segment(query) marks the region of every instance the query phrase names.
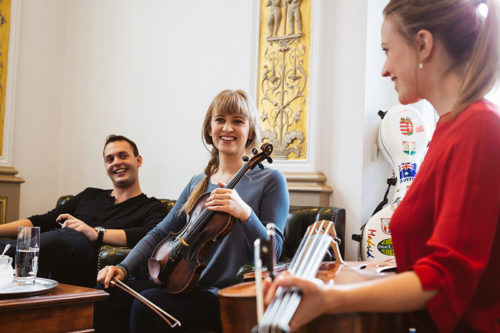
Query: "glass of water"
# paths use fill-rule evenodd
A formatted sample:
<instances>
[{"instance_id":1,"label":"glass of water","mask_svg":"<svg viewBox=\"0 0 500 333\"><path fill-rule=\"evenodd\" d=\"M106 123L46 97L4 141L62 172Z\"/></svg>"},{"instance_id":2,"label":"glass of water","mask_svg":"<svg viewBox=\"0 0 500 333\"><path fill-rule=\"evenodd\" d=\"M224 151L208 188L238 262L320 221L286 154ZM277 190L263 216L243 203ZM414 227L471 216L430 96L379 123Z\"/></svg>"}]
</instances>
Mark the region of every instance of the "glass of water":
<instances>
[{"instance_id":1,"label":"glass of water","mask_svg":"<svg viewBox=\"0 0 500 333\"><path fill-rule=\"evenodd\" d=\"M17 284L24 285L32 285L34 284L38 269L38 261L40 245L40 227L25 227L21 226L18 230L15 263L15 277L14 279Z\"/></svg>"}]
</instances>

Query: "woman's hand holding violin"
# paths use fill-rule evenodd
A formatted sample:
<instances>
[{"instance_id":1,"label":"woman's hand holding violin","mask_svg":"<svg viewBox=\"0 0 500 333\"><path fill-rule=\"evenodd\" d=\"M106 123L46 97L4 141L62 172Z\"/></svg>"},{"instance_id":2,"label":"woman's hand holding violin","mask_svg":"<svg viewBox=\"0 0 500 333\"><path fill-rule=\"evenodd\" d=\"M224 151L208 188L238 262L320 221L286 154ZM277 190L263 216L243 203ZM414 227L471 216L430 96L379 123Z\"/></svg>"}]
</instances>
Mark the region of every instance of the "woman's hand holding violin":
<instances>
[{"instance_id":1,"label":"woman's hand holding violin","mask_svg":"<svg viewBox=\"0 0 500 333\"><path fill-rule=\"evenodd\" d=\"M113 277L121 281L125 279L125 270L121 269L116 266L106 266L98 272L97 281L97 282L102 284L107 288L109 287L110 283L110 282Z\"/></svg>"},{"instance_id":2,"label":"woman's hand holding violin","mask_svg":"<svg viewBox=\"0 0 500 333\"><path fill-rule=\"evenodd\" d=\"M222 183L217 183L221 188L216 189L213 191L211 193L205 204L205 208L215 211L225 212L243 221L247 221L251 215L252 209L245 203L234 189L230 189L222 188L226 185Z\"/></svg>"}]
</instances>

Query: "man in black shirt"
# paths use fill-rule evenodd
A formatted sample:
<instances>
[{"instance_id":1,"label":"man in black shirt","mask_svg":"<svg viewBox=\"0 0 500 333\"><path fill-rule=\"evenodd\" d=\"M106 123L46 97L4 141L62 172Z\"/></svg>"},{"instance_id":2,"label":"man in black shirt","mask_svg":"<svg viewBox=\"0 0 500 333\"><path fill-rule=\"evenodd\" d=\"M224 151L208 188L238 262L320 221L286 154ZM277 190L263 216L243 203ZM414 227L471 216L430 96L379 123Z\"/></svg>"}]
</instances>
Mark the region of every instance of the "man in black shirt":
<instances>
[{"instance_id":1,"label":"man in black shirt","mask_svg":"<svg viewBox=\"0 0 500 333\"><path fill-rule=\"evenodd\" d=\"M166 216L166 208L159 200L147 197L141 190L137 171L142 164L142 158L135 143L124 136L110 135L106 140L103 152L106 171L113 184L113 190L105 190L93 188L87 188L64 204L46 213L0 225L0 236L16 236L19 226L39 226L41 230L40 243L39 270L38 276L50 277L60 282L85 286L96 286L97 252L103 243L112 245L132 247L151 229ZM15 241L0 241L0 252L8 242L13 245L8 254L12 256L15 254Z\"/></svg>"}]
</instances>

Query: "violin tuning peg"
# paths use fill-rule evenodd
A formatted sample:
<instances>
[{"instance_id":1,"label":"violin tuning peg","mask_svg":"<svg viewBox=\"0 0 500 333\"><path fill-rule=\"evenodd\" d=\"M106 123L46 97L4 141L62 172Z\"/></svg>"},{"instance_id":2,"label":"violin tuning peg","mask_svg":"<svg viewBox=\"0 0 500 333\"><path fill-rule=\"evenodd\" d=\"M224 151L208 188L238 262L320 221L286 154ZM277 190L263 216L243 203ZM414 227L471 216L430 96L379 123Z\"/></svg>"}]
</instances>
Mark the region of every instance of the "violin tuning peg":
<instances>
[{"instance_id":1,"label":"violin tuning peg","mask_svg":"<svg viewBox=\"0 0 500 333\"><path fill-rule=\"evenodd\" d=\"M267 158L267 162L270 164L272 164L273 160L272 158L268 156Z\"/></svg>"},{"instance_id":2,"label":"violin tuning peg","mask_svg":"<svg viewBox=\"0 0 500 333\"><path fill-rule=\"evenodd\" d=\"M244 162L248 162L249 161L249 157L247 156L243 156L242 159Z\"/></svg>"},{"instance_id":3,"label":"violin tuning peg","mask_svg":"<svg viewBox=\"0 0 500 333\"><path fill-rule=\"evenodd\" d=\"M258 152L259 151L255 148L254 149L253 147L252 152L255 156Z\"/></svg>"},{"instance_id":4,"label":"violin tuning peg","mask_svg":"<svg viewBox=\"0 0 500 333\"><path fill-rule=\"evenodd\" d=\"M264 167L260 162L258 165L260 169L264 169Z\"/></svg>"}]
</instances>

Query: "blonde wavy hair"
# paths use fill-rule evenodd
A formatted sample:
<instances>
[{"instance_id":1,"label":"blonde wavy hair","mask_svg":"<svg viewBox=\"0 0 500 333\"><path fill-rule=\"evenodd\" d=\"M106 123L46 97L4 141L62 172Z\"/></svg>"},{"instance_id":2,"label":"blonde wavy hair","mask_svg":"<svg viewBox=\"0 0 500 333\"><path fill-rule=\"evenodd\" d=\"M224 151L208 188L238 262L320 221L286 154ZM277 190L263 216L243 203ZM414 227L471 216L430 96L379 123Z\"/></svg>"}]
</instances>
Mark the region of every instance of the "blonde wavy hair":
<instances>
[{"instance_id":1,"label":"blonde wavy hair","mask_svg":"<svg viewBox=\"0 0 500 333\"><path fill-rule=\"evenodd\" d=\"M242 90L223 90L212 101L207 111L203 122L201 136L202 134L202 140L205 146L210 153L210 158L207 165L204 170L205 177L195 188L182 208L181 212L189 213L193 208L197 201L207 190L210 178L218 169L219 165L219 152L213 144L212 138L210 135L211 122L214 115L240 115L245 117L249 122L249 138L246 144L247 151L255 148L261 141L261 128L259 115L256 107L247 93Z\"/></svg>"}]
</instances>

